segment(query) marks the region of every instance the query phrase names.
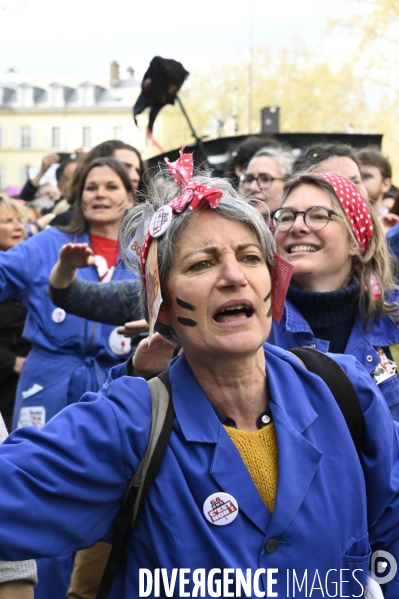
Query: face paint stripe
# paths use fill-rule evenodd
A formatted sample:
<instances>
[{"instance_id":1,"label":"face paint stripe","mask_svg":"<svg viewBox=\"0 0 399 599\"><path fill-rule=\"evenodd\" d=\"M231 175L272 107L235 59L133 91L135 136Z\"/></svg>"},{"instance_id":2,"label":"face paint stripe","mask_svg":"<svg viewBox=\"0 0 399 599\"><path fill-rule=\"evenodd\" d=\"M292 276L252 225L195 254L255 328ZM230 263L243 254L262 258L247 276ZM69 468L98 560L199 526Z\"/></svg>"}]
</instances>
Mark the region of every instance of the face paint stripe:
<instances>
[{"instance_id":1,"label":"face paint stripe","mask_svg":"<svg viewBox=\"0 0 399 599\"><path fill-rule=\"evenodd\" d=\"M267 313L267 316L269 319L272 313L272 308L270 307Z\"/></svg>"},{"instance_id":2,"label":"face paint stripe","mask_svg":"<svg viewBox=\"0 0 399 599\"><path fill-rule=\"evenodd\" d=\"M186 326L193 327L197 325L197 322L193 320L185 318L179 317L178 318L178 322L183 325Z\"/></svg>"},{"instance_id":3,"label":"face paint stripe","mask_svg":"<svg viewBox=\"0 0 399 599\"><path fill-rule=\"evenodd\" d=\"M191 303L185 302L185 301L178 298L176 298L176 301L179 306L185 309L193 311L195 310L195 307L190 304Z\"/></svg>"},{"instance_id":4,"label":"face paint stripe","mask_svg":"<svg viewBox=\"0 0 399 599\"><path fill-rule=\"evenodd\" d=\"M265 302L271 297L271 291L269 291L269 292L264 299L264 303Z\"/></svg>"}]
</instances>

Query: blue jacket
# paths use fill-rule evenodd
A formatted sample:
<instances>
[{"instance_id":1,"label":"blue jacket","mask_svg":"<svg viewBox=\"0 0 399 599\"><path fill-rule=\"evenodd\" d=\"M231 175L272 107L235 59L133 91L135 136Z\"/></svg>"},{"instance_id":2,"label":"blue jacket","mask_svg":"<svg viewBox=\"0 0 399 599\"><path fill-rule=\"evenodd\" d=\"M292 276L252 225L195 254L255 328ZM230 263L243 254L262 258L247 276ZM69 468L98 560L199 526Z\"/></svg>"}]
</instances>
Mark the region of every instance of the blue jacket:
<instances>
[{"instance_id":1,"label":"blue jacket","mask_svg":"<svg viewBox=\"0 0 399 599\"><path fill-rule=\"evenodd\" d=\"M127 353L118 355L109 347L109 337L115 327L96 323L69 314L63 315L64 319L60 323L54 315L55 306L50 299L48 292L48 279L51 269L57 260L61 246L66 243L89 243L89 237L87 233L77 236L67 234L55 228L50 228L27 240L7 252L0 252L0 301L8 297L22 300L28 311L23 336L32 343L32 349L26 361L19 379L14 412L13 427L17 425L22 408L33 406L39 409L40 419L44 416L47 421L65 406L78 400L86 390L97 391L105 381L109 369L116 364L127 357ZM99 281L96 268L93 266L78 270L78 277L91 281ZM133 277L120 262L115 269L113 280L120 280Z\"/></svg>"},{"instance_id":2,"label":"blue jacket","mask_svg":"<svg viewBox=\"0 0 399 599\"><path fill-rule=\"evenodd\" d=\"M271 399L270 406L276 430L278 450L278 486L274 514L269 514L239 454L212 407L194 377L184 356L179 356L170 364L170 378L176 415L170 441L159 472L147 495L138 523L129 542L126 566L119 573L111 598L134 599L139 596L139 569L166 568L169 579L173 568L192 569L205 569L206 577L213 568L250 569L252 576L259 570L275 568L273 590L279 598L292 597L293 573L301 583L307 571L307 584L294 597L326 598L326 577L330 596L334 596L334 583L343 579L341 596L361 597L372 549L384 549L399 558L399 443L394 424L383 398L365 370L351 356L334 356L350 377L359 396L364 414L366 435L359 459L341 412L323 381L303 368L297 359L280 348L264 345ZM145 451L151 422L149 389L145 380L124 376L113 380L97 394L87 393L80 402L66 408L40 430L32 427L16 430L0 447L0 470L3 482L0 494L0 560L16 560L62 554L91 545L99 539L110 541L115 521L125 490ZM204 500L223 491L233 496L239 505L238 517L226 526L215 526L203 516ZM387 585L386 599L399 597L399 583L394 580ZM310 593L312 582L319 576L323 587ZM266 592L266 574L260 572L259 589ZM121 366L111 373L117 377ZM291 591L287 594L287 574ZM166 597L161 584L160 597Z\"/></svg>"},{"instance_id":3,"label":"blue jacket","mask_svg":"<svg viewBox=\"0 0 399 599\"><path fill-rule=\"evenodd\" d=\"M389 230L386 235L388 245L391 250L391 251L398 260L399 256L399 223L398 223Z\"/></svg>"},{"instance_id":4,"label":"blue jacket","mask_svg":"<svg viewBox=\"0 0 399 599\"><path fill-rule=\"evenodd\" d=\"M386 348L399 342L399 327L390 316L382 315L377 322L368 331L364 327L362 313L356 312L355 321L344 352L355 357L370 374L380 362L380 357L375 348L379 347ZM309 346L328 353L329 347L329 341L315 338L312 330L307 322L290 300L286 299L284 312L279 325L274 320L272 330L268 342L286 349L302 346ZM399 421L399 377L395 374L378 385L381 392L385 398L394 419ZM392 301L399 301L399 291L388 298Z\"/></svg>"}]
</instances>

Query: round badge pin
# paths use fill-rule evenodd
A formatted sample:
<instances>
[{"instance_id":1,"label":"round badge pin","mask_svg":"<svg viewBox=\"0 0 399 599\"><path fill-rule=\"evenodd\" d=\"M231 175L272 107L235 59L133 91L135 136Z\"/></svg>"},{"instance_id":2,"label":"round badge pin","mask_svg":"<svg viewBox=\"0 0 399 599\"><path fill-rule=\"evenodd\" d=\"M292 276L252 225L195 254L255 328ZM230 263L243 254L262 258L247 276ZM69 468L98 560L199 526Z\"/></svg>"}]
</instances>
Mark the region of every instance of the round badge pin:
<instances>
[{"instance_id":1,"label":"round badge pin","mask_svg":"<svg viewBox=\"0 0 399 599\"><path fill-rule=\"evenodd\" d=\"M236 519L239 510L237 501L232 495L222 492L218 493L215 493L209 496L205 501L203 507L203 511L204 515L209 522L217 526L221 526L228 525Z\"/></svg>"},{"instance_id":2,"label":"round badge pin","mask_svg":"<svg viewBox=\"0 0 399 599\"><path fill-rule=\"evenodd\" d=\"M112 331L109 337L108 343L111 350L117 355L124 355L130 352L131 348L131 339L125 337L117 332L117 328L112 330Z\"/></svg>"},{"instance_id":3,"label":"round badge pin","mask_svg":"<svg viewBox=\"0 0 399 599\"><path fill-rule=\"evenodd\" d=\"M150 234L152 238L156 238L162 236L169 227L171 223L173 214L172 209L169 205L165 205L158 209L153 216L150 222L149 229Z\"/></svg>"},{"instance_id":4,"label":"round badge pin","mask_svg":"<svg viewBox=\"0 0 399 599\"><path fill-rule=\"evenodd\" d=\"M58 324L62 323L65 320L66 316L66 311L60 308L55 308L52 313L51 317L53 321L54 322Z\"/></svg>"}]
</instances>

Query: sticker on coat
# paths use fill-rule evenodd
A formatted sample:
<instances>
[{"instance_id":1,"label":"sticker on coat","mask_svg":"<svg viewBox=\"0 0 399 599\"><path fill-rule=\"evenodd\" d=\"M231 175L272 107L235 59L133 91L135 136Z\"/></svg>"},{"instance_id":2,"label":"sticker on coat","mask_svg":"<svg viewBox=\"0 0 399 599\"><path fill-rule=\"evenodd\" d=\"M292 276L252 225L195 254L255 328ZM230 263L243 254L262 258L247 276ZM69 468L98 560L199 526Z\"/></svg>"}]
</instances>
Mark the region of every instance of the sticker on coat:
<instances>
[{"instance_id":1,"label":"sticker on coat","mask_svg":"<svg viewBox=\"0 0 399 599\"><path fill-rule=\"evenodd\" d=\"M108 341L110 349L117 355L124 355L129 353L131 349L131 340L129 337L127 338L117 332L117 327L111 333Z\"/></svg>"},{"instance_id":2,"label":"sticker on coat","mask_svg":"<svg viewBox=\"0 0 399 599\"><path fill-rule=\"evenodd\" d=\"M63 322L64 321L66 317L66 313L64 309L60 308L55 308L52 313L51 317L53 321L57 324L59 324Z\"/></svg>"},{"instance_id":3,"label":"sticker on coat","mask_svg":"<svg viewBox=\"0 0 399 599\"><path fill-rule=\"evenodd\" d=\"M211 494L205 501L203 507L203 512L207 520L213 524L219 526L223 526L229 524L235 520L238 514L238 504L236 500L232 495L222 492Z\"/></svg>"},{"instance_id":4,"label":"sticker on coat","mask_svg":"<svg viewBox=\"0 0 399 599\"><path fill-rule=\"evenodd\" d=\"M21 408L17 425L17 428L28 426L34 426L40 429L43 427L46 421L46 410L44 406L30 406Z\"/></svg>"},{"instance_id":5,"label":"sticker on coat","mask_svg":"<svg viewBox=\"0 0 399 599\"><path fill-rule=\"evenodd\" d=\"M396 376L397 371L397 367L395 363L387 357L382 348L376 346L376 350L380 358L380 362L377 366L371 373L371 375L377 385L394 376Z\"/></svg>"},{"instance_id":6,"label":"sticker on coat","mask_svg":"<svg viewBox=\"0 0 399 599\"><path fill-rule=\"evenodd\" d=\"M40 385L36 383L34 383L30 388L26 390L21 393L23 399L26 399L31 396L43 390L43 386Z\"/></svg>"}]
</instances>

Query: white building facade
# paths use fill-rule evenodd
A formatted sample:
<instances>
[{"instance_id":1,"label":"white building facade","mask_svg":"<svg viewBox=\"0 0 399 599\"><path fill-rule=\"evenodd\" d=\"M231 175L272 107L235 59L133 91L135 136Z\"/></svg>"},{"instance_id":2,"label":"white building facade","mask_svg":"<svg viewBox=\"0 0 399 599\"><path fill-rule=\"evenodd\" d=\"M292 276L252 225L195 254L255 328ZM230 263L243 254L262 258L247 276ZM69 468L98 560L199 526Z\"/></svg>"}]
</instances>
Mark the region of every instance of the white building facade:
<instances>
[{"instance_id":1,"label":"white building facade","mask_svg":"<svg viewBox=\"0 0 399 599\"><path fill-rule=\"evenodd\" d=\"M44 154L55 152L66 152L71 153L77 148L89 149L107 139L119 139L134 146L140 151L145 150L147 115L140 116L138 128L133 121L132 108L141 90L141 86L134 77L134 71L128 67L126 76L120 77L118 64L114 61L111 65L109 76L93 75L82 76L72 75L53 76L49 75L26 76L12 71L0 76L0 190L4 190L8 185L20 187L26 182L29 167L39 167Z\"/></svg>"}]
</instances>

